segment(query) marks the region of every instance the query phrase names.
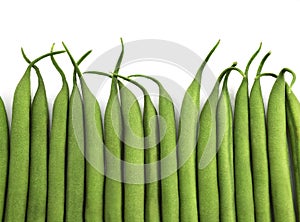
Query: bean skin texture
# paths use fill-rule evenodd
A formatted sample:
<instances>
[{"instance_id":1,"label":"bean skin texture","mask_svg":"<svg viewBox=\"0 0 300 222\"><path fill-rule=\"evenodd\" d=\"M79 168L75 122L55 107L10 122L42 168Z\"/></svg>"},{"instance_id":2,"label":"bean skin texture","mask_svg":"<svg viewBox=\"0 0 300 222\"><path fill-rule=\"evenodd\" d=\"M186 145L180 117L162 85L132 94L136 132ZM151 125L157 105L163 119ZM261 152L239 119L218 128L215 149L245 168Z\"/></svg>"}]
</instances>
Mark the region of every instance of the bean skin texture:
<instances>
[{"instance_id":1,"label":"bean skin texture","mask_svg":"<svg viewBox=\"0 0 300 222\"><path fill-rule=\"evenodd\" d=\"M177 170L173 170L178 168L177 167L176 127L174 105L171 97L166 90L158 80L154 78L149 76L141 75L140 74L128 76L131 77L140 77L147 78L153 81L158 85L159 89L159 115L160 119L162 119L164 123L160 122L159 124L160 156L161 162L160 166L161 182L161 220L165 222L174 222L179 221L179 205L178 182L178 175ZM165 125L163 130L163 125Z\"/></svg>"},{"instance_id":2,"label":"bean skin texture","mask_svg":"<svg viewBox=\"0 0 300 222\"><path fill-rule=\"evenodd\" d=\"M160 172L159 157L159 144L158 125L157 112L152 101L150 96L147 91L143 91L144 93L144 108L143 119L145 142L145 179L146 183L145 192L145 222L159 222L161 213L160 212L160 183L159 181L160 177L159 170Z\"/></svg>"},{"instance_id":3,"label":"bean skin texture","mask_svg":"<svg viewBox=\"0 0 300 222\"><path fill-rule=\"evenodd\" d=\"M296 190L295 197L296 195L297 216L298 221L300 217L300 168L299 170L300 162L300 127L300 103L298 99L292 90L292 86L290 86L286 84L286 111L287 119L288 133L291 144L292 159L293 163L294 177L294 181Z\"/></svg>"},{"instance_id":4,"label":"bean skin texture","mask_svg":"<svg viewBox=\"0 0 300 222\"><path fill-rule=\"evenodd\" d=\"M45 221L46 217L47 186L47 164L48 142L48 120L49 122L48 106L44 82L39 70L36 66L32 66L36 71L38 78L38 88L35 95L31 107L30 128L30 138L31 136L30 145L30 153L29 186L27 208L26 221ZM31 62L28 60L29 64Z\"/></svg>"},{"instance_id":5,"label":"bean skin texture","mask_svg":"<svg viewBox=\"0 0 300 222\"><path fill-rule=\"evenodd\" d=\"M145 212L144 211L144 203L145 187L143 183L144 179L144 138L143 121L141 111L136 97L123 83L119 82L120 97L121 103L121 110L123 122L124 159L125 163L123 175L124 187L124 222L139 222L144 221ZM135 169L134 166L139 166L139 168Z\"/></svg>"},{"instance_id":6,"label":"bean skin texture","mask_svg":"<svg viewBox=\"0 0 300 222\"><path fill-rule=\"evenodd\" d=\"M84 190L85 170L84 147L84 135L83 114L83 110L81 97L78 86L74 83L70 98L68 118L68 132L67 155L67 161L66 168L67 166L66 185L66 196L65 221L83 221L84 207Z\"/></svg>"},{"instance_id":7,"label":"bean skin texture","mask_svg":"<svg viewBox=\"0 0 300 222\"><path fill-rule=\"evenodd\" d=\"M64 220L65 192L65 172L66 168L65 166L67 139L67 121L68 117L69 97L69 89L67 81L64 73L58 65L54 57L52 55L51 59L53 64L59 73L61 77L62 81L62 86L59 92L54 101L52 112L52 124L50 132L49 148L48 159L48 182L47 205L47 222L59 222Z\"/></svg>"},{"instance_id":8,"label":"bean skin texture","mask_svg":"<svg viewBox=\"0 0 300 222\"><path fill-rule=\"evenodd\" d=\"M95 168L100 167L99 164L103 164L103 147L97 146L98 145L103 145L102 134L101 115L99 105L95 98L88 88L77 65L81 63L91 51L89 51L76 63L66 45L62 43L74 67L73 80L73 88L70 99L70 106L68 116L68 137L67 160L66 209L66 221L103 221L103 209L102 205L103 201L103 176ZM83 97L83 101L76 81L76 73L80 78ZM92 197L91 189L95 192ZM86 156L89 161L84 161ZM94 169L93 164L97 165ZM101 132L99 141L99 133Z\"/></svg>"},{"instance_id":9,"label":"bean skin texture","mask_svg":"<svg viewBox=\"0 0 300 222\"><path fill-rule=\"evenodd\" d=\"M271 189L273 213L274 216L273 221L295 221L295 214L294 210L292 192L290 172L288 147L287 145L286 124L285 93L285 84L284 75L285 69L279 74L270 94L268 105L267 116L268 149L269 163L271 185Z\"/></svg>"},{"instance_id":10,"label":"bean skin texture","mask_svg":"<svg viewBox=\"0 0 300 222\"><path fill-rule=\"evenodd\" d=\"M83 81L83 78L81 78L81 84L83 93L84 105L84 118L85 128L86 162L85 202L85 221L103 221L103 208L104 174L104 150L102 126L102 122L100 108L99 103Z\"/></svg>"},{"instance_id":11,"label":"bean skin texture","mask_svg":"<svg viewBox=\"0 0 300 222\"><path fill-rule=\"evenodd\" d=\"M234 173L233 152L233 143L232 108L231 106L227 83L228 79L228 74L224 80L223 86L220 97L218 102L217 111L217 147L218 151L217 156L218 181L219 187L220 221L228 222L232 222L236 221L235 193Z\"/></svg>"},{"instance_id":12,"label":"bean skin texture","mask_svg":"<svg viewBox=\"0 0 300 222\"><path fill-rule=\"evenodd\" d=\"M255 221L260 222L272 222L271 208L270 197L269 164L267 148L267 138L266 123L265 110L261 86L260 79L257 75L251 90L249 102L250 118L250 130L251 152L252 167L253 185L254 198L255 214ZM267 53L264 57L257 72L258 76L260 73L263 65L266 60L271 53Z\"/></svg>"},{"instance_id":13,"label":"bean skin texture","mask_svg":"<svg viewBox=\"0 0 300 222\"><path fill-rule=\"evenodd\" d=\"M106 168L105 188L104 197L104 215L105 221L118 222L122 221L123 214L122 213L122 205L123 201L122 194L122 170L121 166L122 152L122 126L121 111L120 102L118 98L117 78L113 77L112 79L110 95L108 101L105 112L104 118L105 140L105 144L106 150L105 154ZM108 154L113 155L116 159L112 159L108 157Z\"/></svg>"},{"instance_id":14,"label":"bean skin texture","mask_svg":"<svg viewBox=\"0 0 300 222\"><path fill-rule=\"evenodd\" d=\"M1 177L0 184L0 220L4 219L5 198L6 195L8 170L9 150L9 131L7 117L5 106L1 97L0 98L0 179Z\"/></svg>"},{"instance_id":15,"label":"bean skin texture","mask_svg":"<svg viewBox=\"0 0 300 222\"><path fill-rule=\"evenodd\" d=\"M202 75L203 70L211 55L219 44L219 41L211 51L206 58L199 69L194 79L188 88L186 92L182 103L179 122L178 145L179 178L180 217L180 221L185 222L194 222L198 221L197 199L196 170L196 154L197 132L197 125L200 112L200 86Z\"/></svg>"},{"instance_id":16,"label":"bean skin texture","mask_svg":"<svg viewBox=\"0 0 300 222\"><path fill-rule=\"evenodd\" d=\"M217 137L216 116L217 106L219 94L219 89L220 83L226 73L222 73L219 77L210 95L204 105L200 115L199 122L199 134L197 146L197 166L198 182L197 186L198 190L198 205L199 217L200 221L208 221L206 222L215 221L213 222L219 221L219 193L218 188L217 165L216 155L217 151ZM232 65L235 66L236 62Z\"/></svg>"},{"instance_id":17,"label":"bean skin texture","mask_svg":"<svg viewBox=\"0 0 300 222\"><path fill-rule=\"evenodd\" d=\"M48 53L38 58L31 63L26 70L22 78L18 84L15 91L13 103L12 116L11 131L10 150L9 165L8 186L6 200L5 215L4 222L25 221L26 217L26 213L29 176L30 134L30 109L31 103L30 80L30 73L33 65L44 58L51 55L62 53L62 51L58 52Z\"/></svg>"}]
</instances>

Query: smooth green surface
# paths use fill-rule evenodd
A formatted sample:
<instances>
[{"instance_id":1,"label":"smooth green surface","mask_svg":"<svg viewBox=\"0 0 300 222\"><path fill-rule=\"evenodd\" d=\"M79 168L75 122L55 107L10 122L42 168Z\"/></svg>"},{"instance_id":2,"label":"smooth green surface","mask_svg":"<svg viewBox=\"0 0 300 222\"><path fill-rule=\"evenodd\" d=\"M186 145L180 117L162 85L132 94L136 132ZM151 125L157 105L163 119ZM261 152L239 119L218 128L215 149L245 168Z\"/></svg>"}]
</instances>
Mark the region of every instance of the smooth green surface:
<instances>
[{"instance_id":1,"label":"smooth green surface","mask_svg":"<svg viewBox=\"0 0 300 222\"><path fill-rule=\"evenodd\" d=\"M261 87L260 80L256 79L253 85L251 90L249 102L250 114L250 127L251 149L252 170L253 182L254 199L255 207L255 220L259 222L268 222L272 221L271 208L270 200L269 169L268 165L269 165L267 149L267 135L266 128L265 109L263 100Z\"/></svg>"},{"instance_id":2,"label":"smooth green surface","mask_svg":"<svg viewBox=\"0 0 300 222\"><path fill-rule=\"evenodd\" d=\"M297 213L298 221L300 217L300 103L299 101L289 86L286 85L286 110L287 118L288 130L291 143L292 159L293 163L294 177L296 193Z\"/></svg>"},{"instance_id":3,"label":"smooth green surface","mask_svg":"<svg viewBox=\"0 0 300 222\"><path fill-rule=\"evenodd\" d=\"M125 183L124 186L124 222L139 222L144 221L144 214L145 216L144 207L145 201L144 203L145 188L144 184L140 184L144 181L144 170L143 166L144 162L144 135L142 115L137 99L131 91L125 86L119 81L120 96L121 100L121 107L123 122L124 159L125 160L124 173L124 177L123 179ZM140 166L137 168L133 167L135 166Z\"/></svg>"},{"instance_id":4,"label":"smooth green surface","mask_svg":"<svg viewBox=\"0 0 300 222\"><path fill-rule=\"evenodd\" d=\"M47 221L52 222L64 221L65 196L65 171L66 169L65 164L67 140L67 123L68 117L69 95L69 88L64 73L58 65L54 57L52 55L51 59L53 64L59 73L61 77L62 81L62 86L59 92L54 101L52 112L52 124L50 132L50 136L48 158L48 183L47 206ZM51 50L53 50L54 45L53 45Z\"/></svg>"},{"instance_id":5,"label":"smooth green surface","mask_svg":"<svg viewBox=\"0 0 300 222\"><path fill-rule=\"evenodd\" d=\"M1 177L0 184L0 220L2 220L4 216L5 199L7 186L6 187L8 172L8 168L9 148L9 131L7 117L5 106L1 97L0 98L0 179Z\"/></svg>"},{"instance_id":6,"label":"smooth green surface","mask_svg":"<svg viewBox=\"0 0 300 222\"><path fill-rule=\"evenodd\" d=\"M80 93L77 85L74 83L70 99L70 103L68 115L68 139L67 146L66 181L66 185L65 220L70 222L77 221L84 221L84 195L85 169L84 146L84 134L83 111L82 102Z\"/></svg>"},{"instance_id":7,"label":"smooth green surface","mask_svg":"<svg viewBox=\"0 0 300 222\"><path fill-rule=\"evenodd\" d=\"M122 200L123 202L122 193L122 170L121 166L122 148L122 127L121 110L120 103L118 97L117 78L112 78L111 89L109 99L106 108L104 118L105 142L106 150L105 154L106 164L106 173L107 177L105 179L104 206L104 215L105 221L114 221L118 222L122 221ZM114 157L117 159L110 158L108 157Z\"/></svg>"},{"instance_id":8,"label":"smooth green surface","mask_svg":"<svg viewBox=\"0 0 300 222\"><path fill-rule=\"evenodd\" d=\"M290 169L288 148L287 144L286 123L285 94L285 81L282 71L278 77L273 87L269 98L267 114L268 149L270 174L271 184L272 204L274 217L273 221L295 221L295 215L293 203L292 191L290 173Z\"/></svg>"},{"instance_id":9,"label":"smooth green surface","mask_svg":"<svg viewBox=\"0 0 300 222\"><path fill-rule=\"evenodd\" d=\"M232 116L232 108L230 103L230 99L227 84L227 79L225 79L222 91L218 102L217 113L217 145L218 151L217 156L218 178L219 187L220 213L220 221L225 222L232 222L236 221L235 194L234 174L233 155L233 139Z\"/></svg>"},{"instance_id":10,"label":"smooth green surface","mask_svg":"<svg viewBox=\"0 0 300 222\"><path fill-rule=\"evenodd\" d=\"M254 206L253 189L252 182L251 159L250 152L249 111L248 84L248 81L245 77L242 82L236 95L234 115L234 127L233 131L234 141L234 161L235 183L236 207L238 221L245 221L254 222L255 219Z\"/></svg>"},{"instance_id":11,"label":"smooth green surface","mask_svg":"<svg viewBox=\"0 0 300 222\"><path fill-rule=\"evenodd\" d=\"M28 195L27 210L26 221L45 221L46 217L47 186L47 181L48 139L48 106L45 88L43 80L41 75L37 67L34 67L38 76L38 88L33 100L31 108L30 127L30 143L31 141L30 150L30 161L29 184L29 190Z\"/></svg>"},{"instance_id":12,"label":"smooth green surface","mask_svg":"<svg viewBox=\"0 0 300 222\"><path fill-rule=\"evenodd\" d=\"M185 222L194 222L198 221L197 197L196 174L196 152L197 134L198 122L200 111L200 88L203 70L210 57L218 45L219 41L210 52L200 67L194 79L188 88L184 96L182 104L180 113L178 137L178 152L179 174L180 219L180 221Z\"/></svg>"}]
</instances>

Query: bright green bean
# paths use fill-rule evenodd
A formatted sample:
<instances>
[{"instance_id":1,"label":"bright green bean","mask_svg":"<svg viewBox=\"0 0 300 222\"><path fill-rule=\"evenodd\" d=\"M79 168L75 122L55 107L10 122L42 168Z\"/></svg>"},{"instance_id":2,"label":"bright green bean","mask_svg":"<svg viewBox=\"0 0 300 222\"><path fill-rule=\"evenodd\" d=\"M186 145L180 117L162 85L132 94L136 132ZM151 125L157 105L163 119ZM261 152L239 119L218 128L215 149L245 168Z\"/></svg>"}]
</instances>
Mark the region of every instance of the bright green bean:
<instances>
[{"instance_id":1,"label":"bright green bean","mask_svg":"<svg viewBox=\"0 0 300 222\"><path fill-rule=\"evenodd\" d=\"M7 187L8 166L9 150L9 131L7 117L5 106L1 97L0 98L0 179L1 177L0 184L0 218L1 222L4 218L4 215L5 199Z\"/></svg>"},{"instance_id":2,"label":"bright green bean","mask_svg":"<svg viewBox=\"0 0 300 222\"><path fill-rule=\"evenodd\" d=\"M252 62L258 54L261 48L261 43L259 48L254 54L249 61L246 68L245 72L246 78L244 78L237 92L235 100L234 117L233 124L234 152L234 162L235 184L236 212L238 221L254 222L255 218L253 193L252 178L251 162L250 153L250 142L249 107L248 84L248 73L250 66Z\"/></svg>"},{"instance_id":3,"label":"bright green bean","mask_svg":"<svg viewBox=\"0 0 300 222\"><path fill-rule=\"evenodd\" d=\"M145 187L143 183L144 181L144 138L143 121L141 112L139 104L137 99L133 93L123 84L119 82L120 97L121 103L121 110L123 121L124 160L125 161L124 168L124 175L123 179L125 184L124 185L124 222L139 222L144 221L144 197L145 193L144 189Z\"/></svg>"},{"instance_id":4,"label":"bright green bean","mask_svg":"<svg viewBox=\"0 0 300 222\"><path fill-rule=\"evenodd\" d=\"M262 93L259 75L266 60L269 56L270 52L265 55L260 64L259 68L257 72L257 76L251 90L249 102L250 118L250 128L251 150L252 169L253 183L254 198L255 214L255 221L262 222L268 222L272 221L270 198L269 173L269 169L267 149L267 136L266 127L265 110Z\"/></svg>"},{"instance_id":5,"label":"bright green bean","mask_svg":"<svg viewBox=\"0 0 300 222\"><path fill-rule=\"evenodd\" d=\"M270 94L268 105L267 116L268 149L269 163L271 186L272 204L274 216L274 221L295 221L295 213L293 203L291 180L290 174L289 155L287 143L286 127L285 90L285 85L284 74L288 69L283 69L279 74Z\"/></svg>"},{"instance_id":6,"label":"bright green bean","mask_svg":"<svg viewBox=\"0 0 300 222\"><path fill-rule=\"evenodd\" d=\"M110 222L121 222L123 217L122 206L123 201L122 178L122 167L121 163L122 157L122 122L120 102L118 96L118 91L117 78L113 75L112 79L110 95L108 101L105 112L104 120L105 138L105 144L106 150L105 154L106 168L105 190L104 195L104 217L105 221ZM118 61L115 70L116 74L119 71L123 56L124 52L124 47L122 39L121 40L122 50ZM114 159L110 158L112 155Z\"/></svg>"},{"instance_id":7,"label":"bright green bean","mask_svg":"<svg viewBox=\"0 0 300 222\"><path fill-rule=\"evenodd\" d=\"M105 221L119 222L122 221L122 171L121 167L122 151L122 124L120 103L118 97L117 80L116 76L112 78L111 89L109 99L106 108L104 119L105 138L106 154L105 152L106 168L105 190L104 197L105 195L104 209ZM108 157L111 155L117 159L111 159Z\"/></svg>"},{"instance_id":8,"label":"bright green bean","mask_svg":"<svg viewBox=\"0 0 300 222\"><path fill-rule=\"evenodd\" d=\"M13 105L12 115L11 132L10 151L9 164L8 187L6 200L5 215L4 221L6 222L25 221L28 189L29 158L30 136L30 106L31 102L30 83L30 74L32 66L39 61L48 56L55 54L63 53L63 50L58 52L48 53L38 58L31 63L26 70L24 75L18 84L15 91Z\"/></svg>"},{"instance_id":9,"label":"bright green bean","mask_svg":"<svg viewBox=\"0 0 300 222\"><path fill-rule=\"evenodd\" d=\"M59 92L54 101L52 112L52 124L50 132L49 150L48 165L48 183L47 206L47 222L59 222L64 220L65 192L65 170L67 138L67 121L68 117L69 97L69 88L64 73L57 63L54 57L51 56L52 63L60 74L62 81L62 86ZM51 51L53 50L54 46L53 44Z\"/></svg>"},{"instance_id":10,"label":"bright green bean","mask_svg":"<svg viewBox=\"0 0 300 222\"><path fill-rule=\"evenodd\" d=\"M95 98L89 90L84 81L81 73L75 61L65 44L63 42L63 45L74 67L73 88L70 99L70 105L68 117L68 138L67 161L67 178L66 201L66 221L102 221L103 176L97 170L93 168L92 164L103 164L103 151L98 145L102 145L102 128L100 118L101 118L99 104L98 106ZM84 95L83 101L82 102L79 89L76 80L76 73L79 75ZM88 51L80 61L81 61L92 51ZM85 153L90 162L85 163ZM97 133L101 131L101 141L100 141ZM92 188L95 193L90 192Z\"/></svg>"},{"instance_id":11,"label":"bright green bean","mask_svg":"<svg viewBox=\"0 0 300 222\"><path fill-rule=\"evenodd\" d=\"M179 123L178 151L179 173L179 187L180 209L180 221L185 222L191 222L198 221L197 199L196 172L196 153L197 131L197 126L200 110L200 89L201 81L203 70L210 57L218 45L219 41L210 52L201 66L197 72L197 74L185 93L181 108Z\"/></svg>"},{"instance_id":12,"label":"bright green bean","mask_svg":"<svg viewBox=\"0 0 300 222\"><path fill-rule=\"evenodd\" d=\"M140 77L147 78L153 81L158 85L159 89L159 110L160 122L159 126L160 142L160 152L161 166L160 164L161 172L160 170L161 178L161 215L162 221L167 222L174 222L179 221L179 205L178 184L177 163L176 136L176 127L175 114L173 102L171 97L163 86L158 80L154 78L149 76L141 75L140 74L128 76L131 77Z\"/></svg>"},{"instance_id":13,"label":"bright green bean","mask_svg":"<svg viewBox=\"0 0 300 222\"><path fill-rule=\"evenodd\" d=\"M296 96L292 90L292 86L286 85L286 110L287 116L288 130L291 143L292 159L293 163L294 177L296 194L297 212L297 217L299 221L300 215L300 103Z\"/></svg>"},{"instance_id":14,"label":"bright green bean","mask_svg":"<svg viewBox=\"0 0 300 222\"><path fill-rule=\"evenodd\" d=\"M84 119L85 141L85 153L86 157L85 176L85 198L84 221L103 221L103 201L104 179L104 159L102 123L101 113L99 104L96 98L89 89L85 82L81 72L66 46L64 45L65 49L69 55L70 58L77 73L80 78L83 97ZM85 56L89 54L92 51L89 51Z\"/></svg>"},{"instance_id":15,"label":"bright green bean","mask_svg":"<svg viewBox=\"0 0 300 222\"><path fill-rule=\"evenodd\" d=\"M198 185L198 203L199 217L200 221L215 221L213 222L219 221L219 193L218 189L217 166L216 156L217 146L217 142L216 113L219 94L219 85L223 78L226 73L222 73L219 77L210 95L204 105L200 115L199 122L199 134L197 147ZM235 62L232 66L236 66Z\"/></svg>"},{"instance_id":16,"label":"bright green bean","mask_svg":"<svg viewBox=\"0 0 300 222\"><path fill-rule=\"evenodd\" d=\"M30 145L30 158L29 181L29 186L27 208L26 221L45 221L46 217L47 184L47 164L48 142L48 106L44 82L38 67L34 66L33 67L35 70L38 77L38 88L34 97L31 108L30 131L30 138L31 136ZM31 62L26 56L24 52L23 53L24 59L30 64Z\"/></svg>"},{"instance_id":17,"label":"bright green bean","mask_svg":"<svg viewBox=\"0 0 300 222\"><path fill-rule=\"evenodd\" d=\"M233 150L233 139L232 110L228 88L228 81L229 73L224 80L223 86L220 97L218 102L217 113L217 144L218 152L217 156L218 176L219 189L220 209L220 221L228 222L231 221L236 221L235 191L234 175ZM243 73L239 69L233 68L228 68L237 71L244 77L245 77ZM226 72L227 69L223 71Z\"/></svg>"}]
</instances>

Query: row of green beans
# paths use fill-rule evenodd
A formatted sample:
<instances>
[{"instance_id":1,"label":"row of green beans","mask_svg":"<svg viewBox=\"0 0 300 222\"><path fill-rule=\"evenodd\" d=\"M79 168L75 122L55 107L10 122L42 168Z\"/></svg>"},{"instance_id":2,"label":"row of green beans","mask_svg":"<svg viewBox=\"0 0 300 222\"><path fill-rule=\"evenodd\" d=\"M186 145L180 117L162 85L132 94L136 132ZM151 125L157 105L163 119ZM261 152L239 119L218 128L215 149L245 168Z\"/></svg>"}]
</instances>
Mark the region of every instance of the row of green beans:
<instances>
[{"instance_id":1,"label":"row of green beans","mask_svg":"<svg viewBox=\"0 0 300 222\"><path fill-rule=\"evenodd\" d=\"M125 77L119 74L124 54L124 47L122 39L122 50L114 70L110 73L98 71L89 71L82 73L79 66L92 51L87 52L76 62L67 46L63 43L64 51L54 51L54 44L50 52L32 61L29 60L22 49L23 58L29 64L15 91L13 103L11 129L9 124L4 103L0 97L0 219L5 222L30 221L77 221L174 222L261 221L299 221L300 214L300 102L292 90L296 77L295 73L286 67L277 74L261 72L271 52L267 53L260 62L252 88L249 93L249 74L250 66L261 50L261 45L250 59L244 72L234 63L220 74L201 111L200 96L202 74L210 58L218 46L219 41L211 50L199 68L194 78L184 95L179 118L179 126L176 125L175 108L171 96L161 82L153 77L141 74L135 74ZM54 101L52 113L52 124L49 123L48 101L43 77L36 63L49 56L53 65L62 78L62 87ZM111 86L103 123L100 105L85 81L83 74L95 74L111 78ZM55 55L66 52L74 68L73 77L73 85L70 95L65 73L55 59ZM275 82L270 94L267 109L265 108L260 80L264 76L274 78ZM144 78L156 84L159 91L158 110L147 88L133 78ZM234 99L234 108L228 85L229 78L235 71L243 78ZM31 69L37 74L38 87L31 103ZM138 88L143 94L143 106L141 107L138 98L125 83L129 83ZM294 77L291 84L287 83L284 75L288 72Z\"/></svg>"}]
</instances>

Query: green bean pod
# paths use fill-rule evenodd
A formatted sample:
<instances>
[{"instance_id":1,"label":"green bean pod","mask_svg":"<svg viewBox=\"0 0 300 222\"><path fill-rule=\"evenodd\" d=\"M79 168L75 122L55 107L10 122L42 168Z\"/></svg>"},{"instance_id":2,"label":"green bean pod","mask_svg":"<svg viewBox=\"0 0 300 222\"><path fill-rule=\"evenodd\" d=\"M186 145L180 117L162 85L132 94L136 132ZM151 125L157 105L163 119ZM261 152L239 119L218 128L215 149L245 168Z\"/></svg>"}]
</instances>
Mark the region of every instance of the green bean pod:
<instances>
[{"instance_id":1,"label":"green bean pod","mask_svg":"<svg viewBox=\"0 0 300 222\"><path fill-rule=\"evenodd\" d=\"M224 80L223 86L220 97L218 102L217 111L217 145L218 151L217 156L218 178L219 187L220 221L228 222L231 221L236 221L235 191L234 172L233 147L233 123L232 110L228 88L228 73ZM244 78L244 74L239 69L233 68L228 68L238 71ZM226 72L226 70L223 71Z\"/></svg>"},{"instance_id":2,"label":"green bean pod","mask_svg":"<svg viewBox=\"0 0 300 222\"><path fill-rule=\"evenodd\" d=\"M10 150L9 165L8 186L6 199L5 216L4 221L6 222L25 221L26 217L26 213L29 175L30 135L30 109L31 103L30 80L30 73L33 65L44 58L51 55L62 53L62 51L49 53L38 58L31 63L26 70L22 78L16 88L14 96L12 114L11 133Z\"/></svg>"},{"instance_id":3,"label":"green bean pod","mask_svg":"<svg viewBox=\"0 0 300 222\"><path fill-rule=\"evenodd\" d=\"M35 95L31 106L30 133L30 144L30 158L29 181L29 186L27 208L26 221L45 221L46 217L47 186L47 170L48 136L48 105L45 88L44 82L38 67L34 66L33 67L35 70L38 77L38 88ZM23 52L23 56L28 63L30 63L30 61Z\"/></svg>"},{"instance_id":4,"label":"green bean pod","mask_svg":"<svg viewBox=\"0 0 300 222\"><path fill-rule=\"evenodd\" d=\"M159 114L160 120L159 125L160 157L161 161L160 165L161 185L161 217L162 221L167 222L174 222L179 221L179 203L178 184L177 163L176 135L176 126L174 106L173 102L171 97L166 90L158 80L152 77L143 75L132 75L128 77L140 77L147 78L153 81L158 85L159 89Z\"/></svg>"},{"instance_id":5,"label":"green bean pod","mask_svg":"<svg viewBox=\"0 0 300 222\"><path fill-rule=\"evenodd\" d=\"M67 161L66 184L65 217L65 221L84 221L83 212L84 214L84 191L85 169L85 160L83 151L84 147L84 135L83 114L83 110L81 96L76 82L74 82L73 88L71 94L69 105L68 120L68 131L67 154Z\"/></svg>"},{"instance_id":6,"label":"green bean pod","mask_svg":"<svg viewBox=\"0 0 300 222\"><path fill-rule=\"evenodd\" d=\"M260 222L268 222L272 221L271 206L270 200L269 171L269 163L267 149L267 135L265 114L265 110L260 80L259 74L260 74L263 66L270 53L268 53L263 58L257 72L257 76L251 90L249 102L250 118L250 130L251 152L252 167L253 185L254 198L255 214L255 221Z\"/></svg>"},{"instance_id":7,"label":"green bean pod","mask_svg":"<svg viewBox=\"0 0 300 222\"><path fill-rule=\"evenodd\" d=\"M9 151L9 131L7 117L5 106L1 97L0 98L0 179L1 177L0 184L0 218L1 222L4 218L5 200L5 199L7 187L8 165Z\"/></svg>"},{"instance_id":8,"label":"green bean pod","mask_svg":"<svg viewBox=\"0 0 300 222\"><path fill-rule=\"evenodd\" d=\"M64 72L62 70L58 65L54 57L52 55L51 59L53 64L59 73L61 77L62 81L62 86L59 92L54 101L52 112L52 124L50 132L49 150L48 165L48 184L47 207L47 222L59 222L64 221L65 193L66 181L65 183L66 157L67 135L68 106L69 108L69 89ZM54 46L53 44L51 51L53 50Z\"/></svg>"},{"instance_id":9,"label":"green bean pod","mask_svg":"<svg viewBox=\"0 0 300 222\"><path fill-rule=\"evenodd\" d=\"M84 142L85 150L86 163L85 168L85 188L84 213L84 221L103 221L103 208L104 174L104 150L101 113L99 104L96 98L92 93L85 82L81 72L72 56L64 43L63 42L64 47L68 54L71 60L76 72L80 78L83 97L83 113L85 144ZM84 58L92 51L88 51L83 57ZM74 208L75 211L75 205Z\"/></svg>"},{"instance_id":10,"label":"green bean pod","mask_svg":"<svg viewBox=\"0 0 300 222\"><path fill-rule=\"evenodd\" d=\"M274 221L295 221L295 213L293 203L292 189L291 182L290 172L289 155L287 143L286 127L285 90L286 90L284 76L286 69L283 69L278 76L276 81L273 87L269 98L267 114L268 151L271 186L271 192Z\"/></svg>"},{"instance_id":11,"label":"green bean pod","mask_svg":"<svg viewBox=\"0 0 300 222\"><path fill-rule=\"evenodd\" d=\"M123 201L122 194L122 170L121 166L122 154L122 127L121 110L120 103L118 98L117 79L118 78L114 77L112 79L110 95L108 101L105 112L104 118L105 140L106 153L105 151L106 171L105 188L104 197L104 215L105 221L119 222L122 221L122 205Z\"/></svg>"},{"instance_id":12,"label":"green bean pod","mask_svg":"<svg viewBox=\"0 0 300 222\"><path fill-rule=\"evenodd\" d=\"M291 143L292 159L293 163L294 177L296 194L297 212L297 217L299 220L300 216L300 103L296 96L292 90L291 86L286 85L286 108L287 120L289 136Z\"/></svg>"},{"instance_id":13,"label":"green bean pod","mask_svg":"<svg viewBox=\"0 0 300 222\"><path fill-rule=\"evenodd\" d=\"M210 57L218 45L219 41L210 52L202 64L197 73L194 79L188 88L184 96L181 108L179 123L178 144L179 177L180 218L180 221L185 222L194 222L198 221L197 198L196 173L196 154L197 132L197 125L199 117L200 109L200 89L201 81L203 70Z\"/></svg>"},{"instance_id":14,"label":"green bean pod","mask_svg":"<svg viewBox=\"0 0 300 222\"><path fill-rule=\"evenodd\" d=\"M248 73L250 66L252 62L258 54L261 48L261 43L259 48L253 55L249 61L247 65L245 73L246 77L242 81L236 95L235 102L233 126L234 150L234 161L235 183L236 207L237 221L254 222L255 218L254 201L253 195L252 174L251 166L250 145L249 105L248 84Z\"/></svg>"},{"instance_id":15,"label":"green bean pod","mask_svg":"<svg viewBox=\"0 0 300 222\"><path fill-rule=\"evenodd\" d=\"M199 122L199 134L197 148L197 162L198 168L197 172L198 176L198 203L199 217L200 221L219 221L219 193L218 188L217 165L216 155L217 151L217 137L216 116L217 106L219 94L219 86L226 72L220 75L210 95L204 105L200 115ZM232 65L235 66L236 62Z\"/></svg>"},{"instance_id":16,"label":"green bean pod","mask_svg":"<svg viewBox=\"0 0 300 222\"><path fill-rule=\"evenodd\" d=\"M144 197L145 193L144 178L144 138L143 121L141 112L139 104L137 99L133 93L123 84L119 82L120 97L121 103L121 110L123 121L124 160L124 173L123 177L124 185L124 222L139 222L144 221L144 214L145 216L144 207Z\"/></svg>"}]
</instances>

